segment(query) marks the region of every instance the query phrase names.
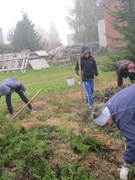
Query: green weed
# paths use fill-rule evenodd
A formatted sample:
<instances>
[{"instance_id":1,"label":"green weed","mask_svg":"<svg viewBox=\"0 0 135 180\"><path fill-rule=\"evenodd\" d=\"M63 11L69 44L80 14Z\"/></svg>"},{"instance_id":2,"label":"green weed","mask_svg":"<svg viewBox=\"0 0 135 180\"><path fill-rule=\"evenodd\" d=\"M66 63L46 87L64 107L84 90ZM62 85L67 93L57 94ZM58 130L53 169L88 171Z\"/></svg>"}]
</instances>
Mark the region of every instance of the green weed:
<instances>
[{"instance_id":1,"label":"green weed","mask_svg":"<svg viewBox=\"0 0 135 180\"><path fill-rule=\"evenodd\" d=\"M99 140L92 137L89 137L84 140L84 144L89 145L89 151L97 152L95 153L98 155L100 155L103 151L107 149L105 145L102 140Z\"/></svg>"},{"instance_id":2,"label":"green weed","mask_svg":"<svg viewBox=\"0 0 135 180\"><path fill-rule=\"evenodd\" d=\"M62 169L61 172L61 180L81 180L79 179L83 180L87 180L85 179L89 180L93 180L95 179L95 175L94 174L90 174L90 169L85 168L81 166L78 166L78 167L74 165L76 164L72 163L66 163L68 162L64 163L64 164L61 169Z\"/></svg>"},{"instance_id":3,"label":"green weed","mask_svg":"<svg viewBox=\"0 0 135 180\"><path fill-rule=\"evenodd\" d=\"M84 157L84 156L89 150L89 145L84 144L83 142L85 138L86 137L81 136L77 136L79 137L75 137L72 141L71 139L71 143L73 150L77 153L81 153L81 156Z\"/></svg>"},{"instance_id":4,"label":"green weed","mask_svg":"<svg viewBox=\"0 0 135 180\"><path fill-rule=\"evenodd\" d=\"M15 173L7 172L9 171L4 171L0 178L0 180L14 180L15 178Z\"/></svg>"},{"instance_id":5,"label":"green weed","mask_svg":"<svg viewBox=\"0 0 135 180\"><path fill-rule=\"evenodd\" d=\"M101 129L100 127L99 131L102 132L103 132L107 134L111 137L117 138L118 139L122 139L122 135L116 126L117 125L113 125L113 126L106 128Z\"/></svg>"},{"instance_id":6,"label":"green weed","mask_svg":"<svg viewBox=\"0 0 135 180\"><path fill-rule=\"evenodd\" d=\"M54 106L56 106L59 102L59 100L58 99L55 99L48 101L48 103Z\"/></svg>"},{"instance_id":7,"label":"green weed","mask_svg":"<svg viewBox=\"0 0 135 180\"><path fill-rule=\"evenodd\" d=\"M133 180L135 177L135 166L132 166L130 171L129 174L129 180Z\"/></svg>"},{"instance_id":8,"label":"green weed","mask_svg":"<svg viewBox=\"0 0 135 180\"><path fill-rule=\"evenodd\" d=\"M76 153L81 153L82 157L88 152L90 151L94 152L98 155L102 155L101 154L105 149L106 151L106 146L104 144L102 140L98 140L92 137L85 138L85 137L81 135L75 138L71 141L71 144L73 148Z\"/></svg>"},{"instance_id":9,"label":"green weed","mask_svg":"<svg viewBox=\"0 0 135 180\"><path fill-rule=\"evenodd\" d=\"M0 166L2 167L6 165L7 166L13 162L11 161L14 161L17 168L18 172L21 172L25 170L25 169L29 169L34 166L33 165L32 163L30 164L31 160L34 163L37 157L38 160L42 159L43 154L44 152L49 150L50 149L49 146L50 141L46 139L46 141L42 141L40 140L43 135L42 136L40 135L39 137L39 132L38 130L34 130L30 132L25 132L24 134L20 133L20 129L16 123L12 123L10 122L1 128L1 131L5 134L2 138L1 143L2 148L1 149L0 157L1 161ZM1 170L1 174L3 173Z\"/></svg>"},{"instance_id":10,"label":"green weed","mask_svg":"<svg viewBox=\"0 0 135 180\"><path fill-rule=\"evenodd\" d=\"M47 161L41 157L35 157L35 159L29 162L30 169L29 170L30 173L34 175L32 176L36 178L36 179L43 180L57 180L56 176L56 172L52 169L50 164L47 162L49 161Z\"/></svg>"},{"instance_id":11,"label":"green weed","mask_svg":"<svg viewBox=\"0 0 135 180\"><path fill-rule=\"evenodd\" d=\"M70 140L70 134L68 130L65 129L67 128L61 128L63 127L59 128L58 127L57 131L59 134L59 138L61 142L68 142L66 141Z\"/></svg>"}]
</instances>

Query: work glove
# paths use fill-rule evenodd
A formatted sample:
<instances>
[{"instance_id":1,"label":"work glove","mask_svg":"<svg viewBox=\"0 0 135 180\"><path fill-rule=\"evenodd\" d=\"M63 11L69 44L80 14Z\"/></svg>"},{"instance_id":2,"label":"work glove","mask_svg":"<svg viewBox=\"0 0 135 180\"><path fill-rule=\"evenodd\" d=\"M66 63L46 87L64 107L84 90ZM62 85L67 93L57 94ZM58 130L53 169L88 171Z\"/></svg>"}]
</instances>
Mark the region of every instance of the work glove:
<instances>
[{"instance_id":1,"label":"work glove","mask_svg":"<svg viewBox=\"0 0 135 180\"><path fill-rule=\"evenodd\" d=\"M27 97L28 93L27 91L22 91L25 97Z\"/></svg>"},{"instance_id":2,"label":"work glove","mask_svg":"<svg viewBox=\"0 0 135 180\"><path fill-rule=\"evenodd\" d=\"M125 165L123 165L120 172L120 180L128 180L129 167Z\"/></svg>"}]
</instances>

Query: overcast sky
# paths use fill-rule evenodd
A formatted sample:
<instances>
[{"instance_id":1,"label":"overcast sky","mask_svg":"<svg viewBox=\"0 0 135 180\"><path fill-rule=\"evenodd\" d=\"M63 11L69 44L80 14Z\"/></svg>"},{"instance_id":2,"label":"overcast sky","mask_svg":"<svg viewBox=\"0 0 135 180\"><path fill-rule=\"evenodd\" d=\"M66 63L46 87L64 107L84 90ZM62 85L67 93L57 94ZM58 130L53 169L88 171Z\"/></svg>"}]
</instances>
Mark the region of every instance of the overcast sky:
<instances>
[{"instance_id":1,"label":"overcast sky","mask_svg":"<svg viewBox=\"0 0 135 180\"><path fill-rule=\"evenodd\" d=\"M62 41L62 43L66 44L67 42L66 35L72 32L65 21L65 17L67 14L67 9L68 7L72 7L72 1L74 0L1 0L0 13L0 26L3 30L4 38L7 34L10 29L15 27L17 21L21 20L22 14L22 10L27 13L30 20L32 20L35 25L36 29L39 26L47 31L48 31L50 24L52 20L55 24L56 28Z\"/></svg>"}]
</instances>

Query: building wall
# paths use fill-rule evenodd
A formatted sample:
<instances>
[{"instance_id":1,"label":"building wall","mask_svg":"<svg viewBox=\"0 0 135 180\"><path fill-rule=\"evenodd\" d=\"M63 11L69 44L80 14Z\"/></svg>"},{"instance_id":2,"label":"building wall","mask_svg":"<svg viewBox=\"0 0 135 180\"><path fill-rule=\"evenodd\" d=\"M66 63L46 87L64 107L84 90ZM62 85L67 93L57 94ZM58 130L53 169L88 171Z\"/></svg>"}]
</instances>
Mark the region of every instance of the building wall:
<instances>
[{"instance_id":1,"label":"building wall","mask_svg":"<svg viewBox=\"0 0 135 180\"><path fill-rule=\"evenodd\" d=\"M104 9L104 17L105 21L106 33L107 35L113 38L122 38L122 35L120 34L112 28L112 26L110 22L111 18L110 20L110 16L105 8ZM113 52L114 50L110 47L109 46L109 45L117 47L122 45L122 42L120 41L115 41L113 40L108 37L107 38L108 52ZM103 0L104 5L106 6L113 11L115 11L115 6L121 5L120 4L120 2L114 2L114 0ZM124 46L124 43L123 44Z\"/></svg>"},{"instance_id":2,"label":"building wall","mask_svg":"<svg viewBox=\"0 0 135 180\"><path fill-rule=\"evenodd\" d=\"M3 35L2 28L0 28L0 44L4 44L4 40Z\"/></svg>"},{"instance_id":3,"label":"building wall","mask_svg":"<svg viewBox=\"0 0 135 180\"><path fill-rule=\"evenodd\" d=\"M75 44L74 39L74 34L68 34L67 37L67 44L70 45Z\"/></svg>"},{"instance_id":4,"label":"building wall","mask_svg":"<svg viewBox=\"0 0 135 180\"><path fill-rule=\"evenodd\" d=\"M105 20L103 19L101 20L99 20L98 23L98 31L99 43L100 47L105 47L106 49L107 45L107 40L106 33Z\"/></svg>"}]
</instances>

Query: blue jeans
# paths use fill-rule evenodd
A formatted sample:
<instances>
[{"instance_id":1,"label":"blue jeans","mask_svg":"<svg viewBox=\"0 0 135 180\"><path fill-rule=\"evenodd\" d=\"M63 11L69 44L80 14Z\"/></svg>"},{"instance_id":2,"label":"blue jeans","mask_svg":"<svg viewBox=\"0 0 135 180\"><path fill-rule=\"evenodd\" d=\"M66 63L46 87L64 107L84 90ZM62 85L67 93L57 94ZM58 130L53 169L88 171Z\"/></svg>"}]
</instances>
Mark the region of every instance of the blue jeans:
<instances>
[{"instance_id":1,"label":"blue jeans","mask_svg":"<svg viewBox=\"0 0 135 180\"><path fill-rule=\"evenodd\" d=\"M86 100L88 104L89 107L93 106L93 99L94 85L94 80L90 80L92 81L84 82L82 83L85 91L86 93Z\"/></svg>"}]
</instances>

